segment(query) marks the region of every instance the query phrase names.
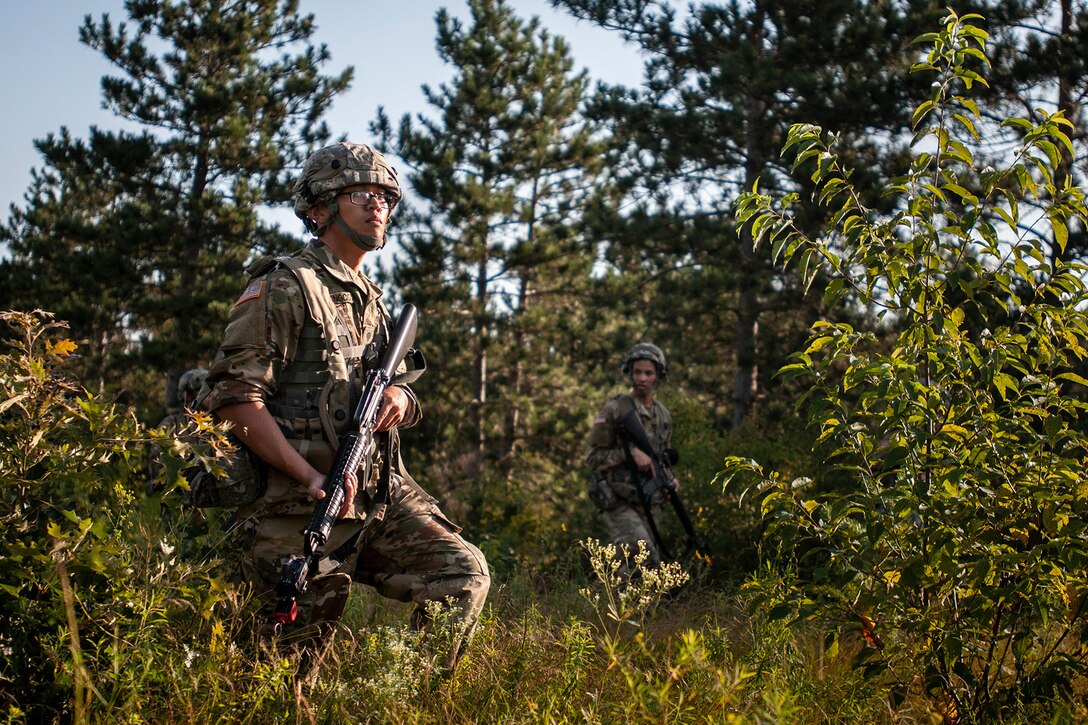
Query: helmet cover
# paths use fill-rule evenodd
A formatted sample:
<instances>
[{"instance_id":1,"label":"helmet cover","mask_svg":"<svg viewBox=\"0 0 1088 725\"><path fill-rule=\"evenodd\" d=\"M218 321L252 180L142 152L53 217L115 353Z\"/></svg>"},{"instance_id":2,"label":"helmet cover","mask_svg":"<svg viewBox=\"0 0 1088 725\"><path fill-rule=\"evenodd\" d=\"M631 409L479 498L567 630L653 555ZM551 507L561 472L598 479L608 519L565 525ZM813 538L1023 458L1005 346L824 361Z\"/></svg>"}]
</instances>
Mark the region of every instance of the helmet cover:
<instances>
[{"instance_id":1,"label":"helmet cover","mask_svg":"<svg viewBox=\"0 0 1088 725\"><path fill-rule=\"evenodd\" d=\"M641 360L648 360L654 363L659 377L663 378L667 376L667 362L663 351L658 347L652 343L640 342L632 346L628 352L623 362L622 371L625 375L630 373L634 362Z\"/></svg>"},{"instance_id":2,"label":"helmet cover","mask_svg":"<svg viewBox=\"0 0 1088 725\"><path fill-rule=\"evenodd\" d=\"M183 401L195 399L210 372L204 368L195 368L187 371L180 376L177 387L178 398Z\"/></svg>"}]
</instances>

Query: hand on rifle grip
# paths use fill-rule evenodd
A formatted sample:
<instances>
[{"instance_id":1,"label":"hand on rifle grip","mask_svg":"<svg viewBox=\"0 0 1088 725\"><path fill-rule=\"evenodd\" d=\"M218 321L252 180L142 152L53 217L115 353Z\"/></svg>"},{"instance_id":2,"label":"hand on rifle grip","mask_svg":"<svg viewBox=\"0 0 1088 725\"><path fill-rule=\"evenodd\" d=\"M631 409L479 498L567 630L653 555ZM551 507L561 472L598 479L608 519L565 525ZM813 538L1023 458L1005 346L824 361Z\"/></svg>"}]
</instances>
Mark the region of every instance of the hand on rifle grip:
<instances>
[{"instance_id":1,"label":"hand on rifle grip","mask_svg":"<svg viewBox=\"0 0 1088 725\"><path fill-rule=\"evenodd\" d=\"M394 386L386 388L382 394L382 401L377 414L374 429L376 433L388 430L402 422L405 418L410 404L408 396L403 390Z\"/></svg>"}]
</instances>

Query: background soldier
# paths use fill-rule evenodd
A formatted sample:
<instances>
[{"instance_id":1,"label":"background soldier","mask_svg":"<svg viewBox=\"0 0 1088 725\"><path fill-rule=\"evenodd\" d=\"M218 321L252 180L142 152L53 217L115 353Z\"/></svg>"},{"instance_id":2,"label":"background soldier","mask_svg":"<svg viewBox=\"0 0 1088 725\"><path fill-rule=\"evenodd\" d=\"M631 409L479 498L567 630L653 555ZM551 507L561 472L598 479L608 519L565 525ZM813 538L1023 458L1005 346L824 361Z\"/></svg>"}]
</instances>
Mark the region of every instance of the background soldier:
<instances>
[{"instance_id":1,"label":"background soldier","mask_svg":"<svg viewBox=\"0 0 1088 725\"><path fill-rule=\"evenodd\" d=\"M619 395L608 401L595 418L588 439L587 462L591 470L589 497L605 518L613 543L626 552L626 558L638 551L639 541L644 542L649 552L645 565L656 566L661 563L661 553L652 533L646 511L635 485L641 485L642 475L635 481L618 430L618 421L634 408L655 449L664 451L670 446L672 430L671 414L655 397L658 385L667 376L667 362L661 349L650 343L641 342L634 345L623 360L622 371L632 385L630 394ZM652 475L652 463L649 457L636 447L630 445L630 457L640 474ZM663 497L659 488L649 499L654 516L661 508ZM629 573L624 566L623 574Z\"/></svg>"},{"instance_id":2,"label":"background soldier","mask_svg":"<svg viewBox=\"0 0 1088 725\"><path fill-rule=\"evenodd\" d=\"M183 429L186 423L189 411L195 409L198 395L208 375L208 370L204 368L194 368L183 373L179 379L177 389L177 399L181 405L180 409L165 416L158 426L168 432L174 434ZM147 491L149 495L162 490L165 483L159 480L163 473L163 466L160 462L161 450L158 445L152 445L149 452L148 465L148 476Z\"/></svg>"},{"instance_id":3,"label":"background soldier","mask_svg":"<svg viewBox=\"0 0 1088 725\"><path fill-rule=\"evenodd\" d=\"M340 439L349 428L368 368L378 363L392 327L379 290L360 270L365 255L384 246L388 218L402 196L396 172L381 153L366 145L340 142L319 150L306 161L294 192L294 210L315 238L303 250L284 258L259 260L251 269L251 278L233 308L209 377L205 408L234 425L233 432L267 467L265 491L257 500L238 507L244 549L237 578L253 588L270 617L277 599L274 589L285 555L301 554L302 538ZM315 642L331 632L342 614L352 582L369 584L384 596L417 604L413 623L427 624L427 603L454 601L464 635L454 639L447 663L451 666L481 612L491 579L483 556L440 511L436 502L417 485L403 466L396 428L413 425L422 418L419 403L408 386L391 386L385 391L375 427L391 436L388 460L372 450L373 465L349 477L339 518L324 548L324 558L310 579L307 595L299 600L300 616L283 634ZM389 504L382 519L363 524L380 495L375 482L384 464L391 468ZM370 480L360 480L368 469L374 473Z\"/></svg>"}]
</instances>

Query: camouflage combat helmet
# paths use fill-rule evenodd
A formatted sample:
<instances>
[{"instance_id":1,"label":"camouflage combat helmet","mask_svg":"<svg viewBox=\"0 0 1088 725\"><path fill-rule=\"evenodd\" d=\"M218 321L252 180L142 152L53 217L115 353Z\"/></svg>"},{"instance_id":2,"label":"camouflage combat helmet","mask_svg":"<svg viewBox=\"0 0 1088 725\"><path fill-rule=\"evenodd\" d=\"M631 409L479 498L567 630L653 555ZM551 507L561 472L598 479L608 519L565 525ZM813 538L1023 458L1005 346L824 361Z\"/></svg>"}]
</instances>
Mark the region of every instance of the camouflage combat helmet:
<instances>
[{"instance_id":1,"label":"camouflage combat helmet","mask_svg":"<svg viewBox=\"0 0 1088 725\"><path fill-rule=\"evenodd\" d=\"M384 244L384 240L358 234L344 223L340 217L336 193L345 187L361 184L377 184L395 197L390 212L403 197L395 169L381 152L368 145L346 142L340 142L325 147L317 151L306 160L301 174L294 187L293 204L295 213L306 225L308 230L316 236L322 236L330 224L336 222L354 243L367 251L379 248ZM320 202L325 202L329 213L329 219L321 226L307 216L307 211Z\"/></svg>"},{"instance_id":2,"label":"camouflage combat helmet","mask_svg":"<svg viewBox=\"0 0 1088 725\"><path fill-rule=\"evenodd\" d=\"M623 362L622 371L625 375L630 373L633 365L637 360L649 360L655 364L659 378L665 378L667 374L667 362L664 354L660 348L650 343L640 342L632 346L628 352Z\"/></svg>"},{"instance_id":3,"label":"camouflage combat helmet","mask_svg":"<svg viewBox=\"0 0 1088 725\"><path fill-rule=\"evenodd\" d=\"M204 368L195 368L187 371L181 375L178 382L177 391L179 400L186 401L195 399L210 372Z\"/></svg>"}]
</instances>

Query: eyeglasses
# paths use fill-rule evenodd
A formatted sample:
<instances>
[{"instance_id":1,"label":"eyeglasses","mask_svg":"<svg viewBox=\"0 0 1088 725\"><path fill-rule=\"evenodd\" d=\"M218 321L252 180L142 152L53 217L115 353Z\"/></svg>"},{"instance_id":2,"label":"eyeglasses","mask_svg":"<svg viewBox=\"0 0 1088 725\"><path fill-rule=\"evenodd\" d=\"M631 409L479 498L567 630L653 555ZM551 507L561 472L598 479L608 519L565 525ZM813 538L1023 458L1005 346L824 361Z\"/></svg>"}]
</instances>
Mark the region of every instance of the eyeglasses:
<instances>
[{"instance_id":1,"label":"eyeglasses","mask_svg":"<svg viewBox=\"0 0 1088 725\"><path fill-rule=\"evenodd\" d=\"M354 205L364 207L369 206L372 201L377 200L379 207L385 209L391 208L396 203L396 197L391 194L382 192L360 191L351 191L339 194L336 196L348 196L350 201Z\"/></svg>"}]
</instances>

